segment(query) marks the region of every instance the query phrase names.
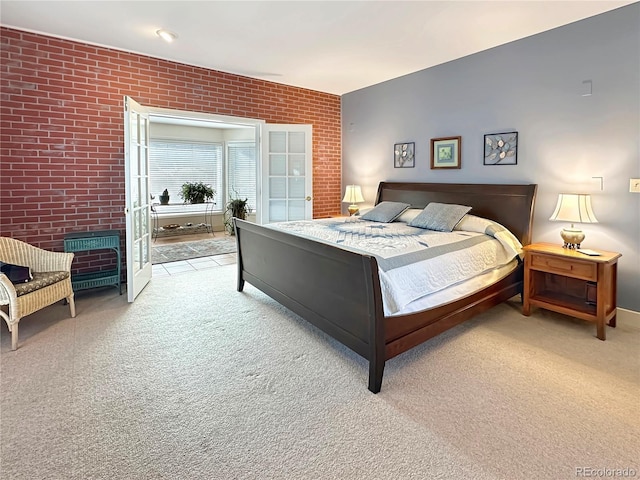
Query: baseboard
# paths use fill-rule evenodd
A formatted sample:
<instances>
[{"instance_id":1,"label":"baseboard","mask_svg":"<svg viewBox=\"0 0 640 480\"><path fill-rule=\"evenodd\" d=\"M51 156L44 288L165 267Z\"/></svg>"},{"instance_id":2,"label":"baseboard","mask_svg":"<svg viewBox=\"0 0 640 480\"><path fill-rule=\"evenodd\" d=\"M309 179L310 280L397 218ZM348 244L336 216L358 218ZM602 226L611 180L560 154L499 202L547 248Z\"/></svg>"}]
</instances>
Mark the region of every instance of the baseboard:
<instances>
[{"instance_id":1,"label":"baseboard","mask_svg":"<svg viewBox=\"0 0 640 480\"><path fill-rule=\"evenodd\" d=\"M640 323L640 312L639 312L618 307L616 316L618 321L626 322L627 321Z\"/></svg>"}]
</instances>

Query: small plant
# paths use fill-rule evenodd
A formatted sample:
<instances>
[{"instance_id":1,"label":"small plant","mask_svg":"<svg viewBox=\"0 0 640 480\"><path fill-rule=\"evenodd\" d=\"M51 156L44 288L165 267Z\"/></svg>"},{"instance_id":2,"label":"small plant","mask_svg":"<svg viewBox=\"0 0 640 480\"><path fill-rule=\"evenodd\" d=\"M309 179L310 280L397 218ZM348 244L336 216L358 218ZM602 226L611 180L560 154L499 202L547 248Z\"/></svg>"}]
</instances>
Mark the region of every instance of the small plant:
<instances>
[{"instance_id":1,"label":"small plant","mask_svg":"<svg viewBox=\"0 0 640 480\"><path fill-rule=\"evenodd\" d=\"M160 202L162 205L166 205L169 204L170 197L167 189L165 189L161 195L159 197Z\"/></svg>"},{"instance_id":2,"label":"small plant","mask_svg":"<svg viewBox=\"0 0 640 480\"><path fill-rule=\"evenodd\" d=\"M213 198L216 192L212 187L201 182L185 182L181 188L181 196L186 203L196 204L199 203L203 203Z\"/></svg>"},{"instance_id":3,"label":"small plant","mask_svg":"<svg viewBox=\"0 0 640 480\"><path fill-rule=\"evenodd\" d=\"M232 218L235 217L240 219L245 220L249 212L248 203L248 199L234 198L230 196L230 199L226 206L225 217L225 226L228 232L232 235L234 234L234 230ZM235 195L238 193L234 191Z\"/></svg>"}]
</instances>

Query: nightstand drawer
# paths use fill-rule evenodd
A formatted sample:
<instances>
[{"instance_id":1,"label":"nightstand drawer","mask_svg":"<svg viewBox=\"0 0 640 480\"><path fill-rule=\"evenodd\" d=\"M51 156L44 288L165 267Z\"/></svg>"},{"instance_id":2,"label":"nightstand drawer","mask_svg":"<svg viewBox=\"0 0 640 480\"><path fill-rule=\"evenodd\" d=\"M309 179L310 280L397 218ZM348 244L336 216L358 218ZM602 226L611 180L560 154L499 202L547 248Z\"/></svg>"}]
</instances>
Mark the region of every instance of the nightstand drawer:
<instances>
[{"instance_id":1,"label":"nightstand drawer","mask_svg":"<svg viewBox=\"0 0 640 480\"><path fill-rule=\"evenodd\" d=\"M578 262L572 259L564 259L556 256L533 254L531 256L531 268L537 270L588 280L597 281L597 265L594 263L586 263Z\"/></svg>"}]
</instances>

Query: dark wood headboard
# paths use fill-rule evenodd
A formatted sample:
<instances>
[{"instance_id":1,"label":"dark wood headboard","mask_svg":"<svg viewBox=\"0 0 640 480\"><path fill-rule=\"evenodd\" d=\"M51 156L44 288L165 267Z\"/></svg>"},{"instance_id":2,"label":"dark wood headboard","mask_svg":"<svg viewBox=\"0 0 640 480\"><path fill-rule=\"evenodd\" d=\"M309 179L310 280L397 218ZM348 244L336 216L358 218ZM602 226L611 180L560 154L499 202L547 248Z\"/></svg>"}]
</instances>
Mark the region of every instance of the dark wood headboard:
<instances>
[{"instance_id":1,"label":"dark wood headboard","mask_svg":"<svg viewBox=\"0 0 640 480\"><path fill-rule=\"evenodd\" d=\"M423 208L430 202L449 203L472 206L471 214L498 222L507 228L525 245L531 243L533 216L537 188L537 184L463 184L433 183L380 182L378 189L376 204L385 201L392 201L408 203L414 208Z\"/></svg>"}]
</instances>

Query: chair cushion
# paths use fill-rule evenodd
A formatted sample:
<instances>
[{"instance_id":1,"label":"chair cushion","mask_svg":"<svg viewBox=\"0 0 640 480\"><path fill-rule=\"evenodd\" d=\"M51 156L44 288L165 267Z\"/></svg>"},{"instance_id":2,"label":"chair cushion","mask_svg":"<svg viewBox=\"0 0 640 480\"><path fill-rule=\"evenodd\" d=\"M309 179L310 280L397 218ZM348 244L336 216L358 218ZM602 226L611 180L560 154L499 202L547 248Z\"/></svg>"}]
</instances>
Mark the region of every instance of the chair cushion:
<instances>
[{"instance_id":1,"label":"chair cushion","mask_svg":"<svg viewBox=\"0 0 640 480\"><path fill-rule=\"evenodd\" d=\"M17 296L24 295L53 284L63 280L69 277L70 273L65 271L55 271L53 272L32 272L33 280L25 283L17 284L15 286Z\"/></svg>"}]
</instances>

